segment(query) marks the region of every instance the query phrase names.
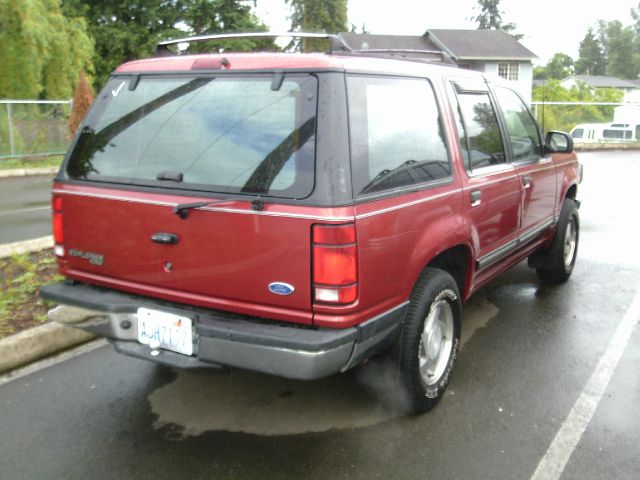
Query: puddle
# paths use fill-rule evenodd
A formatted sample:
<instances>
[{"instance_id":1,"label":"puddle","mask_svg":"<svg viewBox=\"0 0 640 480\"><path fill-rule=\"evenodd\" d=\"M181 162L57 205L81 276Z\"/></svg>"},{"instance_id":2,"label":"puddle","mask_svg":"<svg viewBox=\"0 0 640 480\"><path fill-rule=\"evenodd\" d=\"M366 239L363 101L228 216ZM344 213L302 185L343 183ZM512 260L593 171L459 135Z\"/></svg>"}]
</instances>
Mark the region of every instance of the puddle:
<instances>
[{"instance_id":1,"label":"puddle","mask_svg":"<svg viewBox=\"0 0 640 480\"><path fill-rule=\"evenodd\" d=\"M461 348L464 348L465 344L471 339L478 329L483 327L494 317L498 314L499 310L497 306L480 294L473 296L465 305L463 311L463 315L461 341Z\"/></svg>"},{"instance_id":2,"label":"puddle","mask_svg":"<svg viewBox=\"0 0 640 480\"><path fill-rule=\"evenodd\" d=\"M348 429L370 427L403 414L380 399L389 392L383 372L374 378L376 370L366 368L364 374L359 370L317 381L303 382L238 370L223 370L177 371L176 379L153 392L149 397L152 411L157 417L153 428L173 427L177 426L182 436L195 436L210 431L240 432L258 435L289 435L328 431L334 429ZM477 330L487 324L497 313L499 309L484 297L476 296L464 308L463 332L461 346L465 345Z\"/></svg>"},{"instance_id":3,"label":"puddle","mask_svg":"<svg viewBox=\"0 0 640 480\"><path fill-rule=\"evenodd\" d=\"M176 424L184 428L183 435L196 435L209 431L224 431L249 433L259 435L287 435L326 431L339 428L355 428L371 426L393 417L394 413L384 408L373 393L357 382L353 374L338 375L319 381L303 382L236 370L220 372L179 372L175 381L153 392L149 398L152 410L158 417L154 428L160 428L169 424Z\"/></svg>"}]
</instances>

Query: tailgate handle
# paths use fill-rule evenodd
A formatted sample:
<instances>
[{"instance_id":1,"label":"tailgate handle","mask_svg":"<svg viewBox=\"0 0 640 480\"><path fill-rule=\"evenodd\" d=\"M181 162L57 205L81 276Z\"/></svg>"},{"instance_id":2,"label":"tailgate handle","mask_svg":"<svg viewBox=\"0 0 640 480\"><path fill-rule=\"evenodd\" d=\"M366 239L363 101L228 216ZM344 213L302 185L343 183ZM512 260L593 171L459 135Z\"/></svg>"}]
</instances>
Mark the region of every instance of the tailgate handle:
<instances>
[{"instance_id":1,"label":"tailgate handle","mask_svg":"<svg viewBox=\"0 0 640 480\"><path fill-rule=\"evenodd\" d=\"M156 243L165 244L177 244L179 240L178 235L170 233L159 232L151 235L151 240Z\"/></svg>"}]
</instances>

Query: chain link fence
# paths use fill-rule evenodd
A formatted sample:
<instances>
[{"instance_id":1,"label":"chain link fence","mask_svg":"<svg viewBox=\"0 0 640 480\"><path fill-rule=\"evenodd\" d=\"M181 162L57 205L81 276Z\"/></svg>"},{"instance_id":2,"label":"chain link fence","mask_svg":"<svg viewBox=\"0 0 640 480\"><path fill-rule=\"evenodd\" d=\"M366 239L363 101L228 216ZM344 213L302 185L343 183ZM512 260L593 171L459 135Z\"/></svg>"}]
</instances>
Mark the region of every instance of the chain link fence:
<instances>
[{"instance_id":1,"label":"chain link fence","mask_svg":"<svg viewBox=\"0 0 640 480\"><path fill-rule=\"evenodd\" d=\"M635 145L640 143L640 103L575 102L541 102L533 101L530 106L539 124L545 131L558 130L571 133L577 146L586 145L602 146L624 144Z\"/></svg>"},{"instance_id":2,"label":"chain link fence","mask_svg":"<svg viewBox=\"0 0 640 480\"><path fill-rule=\"evenodd\" d=\"M67 123L71 109L71 100L0 100L0 161L11 158L18 159L43 157L64 154L68 146L70 139ZM533 101L530 106L538 122L546 131L559 130L573 133L575 144L640 144L640 103L623 103L553 102L541 102Z\"/></svg>"},{"instance_id":3,"label":"chain link fence","mask_svg":"<svg viewBox=\"0 0 640 480\"><path fill-rule=\"evenodd\" d=\"M0 100L0 160L10 158L33 158L64 154L70 141L70 136L67 124L71 109L71 100Z\"/></svg>"}]
</instances>

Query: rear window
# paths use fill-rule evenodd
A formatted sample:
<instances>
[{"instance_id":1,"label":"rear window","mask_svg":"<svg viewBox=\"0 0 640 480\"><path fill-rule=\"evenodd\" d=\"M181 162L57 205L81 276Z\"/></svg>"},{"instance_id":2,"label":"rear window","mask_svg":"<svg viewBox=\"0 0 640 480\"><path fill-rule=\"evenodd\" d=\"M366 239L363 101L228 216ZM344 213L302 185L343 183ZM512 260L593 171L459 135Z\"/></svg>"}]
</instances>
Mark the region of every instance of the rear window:
<instances>
[{"instance_id":1,"label":"rear window","mask_svg":"<svg viewBox=\"0 0 640 480\"><path fill-rule=\"evenodd\" d=\"M66 170L69 178L118 183L220 192L256 194L289 198L304 198L313 190L314 175L317 79L309 75L285 76L279 79L277 75L243 76L220 75L216 77L173 77L143 76L139 79L118 77L110 80L88 118L68 162Z\"/></svg>"}]
</instances>

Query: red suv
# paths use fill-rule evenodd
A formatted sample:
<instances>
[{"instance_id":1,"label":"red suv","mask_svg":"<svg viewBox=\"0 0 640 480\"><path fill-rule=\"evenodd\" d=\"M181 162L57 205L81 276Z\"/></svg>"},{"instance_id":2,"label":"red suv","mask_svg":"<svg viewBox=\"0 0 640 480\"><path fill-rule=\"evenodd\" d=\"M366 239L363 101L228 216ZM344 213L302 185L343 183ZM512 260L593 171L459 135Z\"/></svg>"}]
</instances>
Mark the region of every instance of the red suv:
<instances>
[{"instance_id":1,"label":"red suv","mask_svg":"<svg viewBox=\"0 0 640 480\"><path fill-rule=\"evenodd\" d=\"M59 303L50 318L109 338L118 352L176 367L233 366L298 379L314 379L349 370L384 350L396 362L399 383L414 413L432 408L446 389L460 344L461 305L486 282L527 257L543 281L562 282L570 276L575 261L579 228L577 188L582 173L569 135L551 131L544 140L526 105L508 83L494 82L481 74L453 67L427 53L352 51L337 37L329 36L334 46L327 54L242 53L165 56L170 42L158 46L164 55L119 66L101 92L73 142L53 186L53 223L55 250L64 282L43 287L42 297Z\"/></svg>"}]
</instances>

